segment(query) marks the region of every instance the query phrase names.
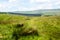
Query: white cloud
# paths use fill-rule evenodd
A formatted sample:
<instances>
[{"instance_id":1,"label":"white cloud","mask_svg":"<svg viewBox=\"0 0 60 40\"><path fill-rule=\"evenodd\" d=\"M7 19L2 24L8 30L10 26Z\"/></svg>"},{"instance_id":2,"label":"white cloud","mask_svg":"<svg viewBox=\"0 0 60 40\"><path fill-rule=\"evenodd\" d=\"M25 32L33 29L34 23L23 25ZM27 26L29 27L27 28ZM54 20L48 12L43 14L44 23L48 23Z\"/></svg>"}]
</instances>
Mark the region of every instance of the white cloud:
<instances>
[{"instance_id":1,"label":"white cloud","mask_svg":"<svg viewBox=\"0 0 60 40\"><path fill-rule=\"evenodd\" d=\"M54 4L57 5L59 4L60 6L60 1L59 1Z\"/></svg>"},{"instance_id":2,"label":"white cloud","mask_svg":"<svg viewBox=\"0 0 60 40\"><path fill-rule=\"evenodd\" d=\"M0 4L0 9L2 9L6 7L4 4Z\"/></svg>"},{"instance_id":3,"label":"white cloud","mask_svg":"<svg viewBox=\"0 0 60 40\"><path fill-rule=\"evenodd\" d=\"M22 7L24 6L18 7L18 9L16 10L23 11L29 11L33 10L44 9L52 9L52 4L42 4L40 5L34 6L27 8L29 7Z\"/></svg>"},{"instance_id":4,"label":"white cloud","mask_svg":"<svg viewBox=\"0 0 60 40\"><path fill-rule=\"evenodd\" d=\"M7 11L8 9L8 5L6 4L0 4L0 11Z\"/></svg>"},{"instance_id":5,"label":"white cloud","mask_svg":"<svg viewBox=\"0 0 60 40\"><path fill-rule=\"evenodd\" d=\"M39 8L35 7L31 7L29 8L21 6L22 7L18 7L18 10L21 11L26 11L37 10Z\"/></svg>"},{"instance_id":6,"label":"white cloud","mask_svg":"<svg viewBox=\"0 0 60 40\"><path fill-rule=\"evenodd\" d=\"M36 8L35 6L32 8L39 9L51 9L59 7L60 4L60 0L30 0L30 3L34 4L33 3L38 5L36 5ZM43 4L38 4L36 3L41 3Z\"/></svg>"},{"instance_id":7,"label":"white cloud","mask_svg":"<svg viewBox=\"0 0 60 40\"><path fill-rule=\"evenodd\" d=\"M1 2L0 5L0 11L28 11L41 9L51 9L56 8L60 8L60 0L29 0L30 2L25 1L28 3L26 3L20 0L9 0L9 2L3 2L5 3ZM41 5L41 3L42 3L42 4Z\"/></svg>"},{"instance_id":8,"label":"white cloud","mask_svg":"<svg viewBox=\"0 0 60 40\"><path fill-rule=\"evenodd\" d=\"M12 10L14 5L12 4L8 4L10 3L6 4L2 3L4 4L0 4L0 11L14 11Z\"/></svg>"},{"instance_id":9,"label":"white cloud","mask_svg":"<svg viewBox=\"0 0 60 40\"><path fill-rule=\"evenodd\" d=\"M33 10L44 9L52 9L52 7L53 9L52 4L40 4L42 5L38 5L29 9Z\"/></svg>"},{"instance_id":10,"label":"white cloud","mask_svg":"<svg viewBox=\"0 0 60 40\"><path fill-rule=\"evenodd\" d=\"M1 3L0 5L0 9L2 7Z\"/></svg>"},{"instance_id":11,"label":"white cloud","mask_svg":"<svg viewBox=\"0 0 60 40\"><path fill-rule=\"evenodd\" d=\"M24 11L28 10L28 8L21 6L19 7L18 8L19 11Z\"/></svg>"},{"instance_id":12,"label":"white cloud","mask_svg":"<svg viewBox=\"0 0 60 40\"><path fill-rule=\"evenodd\" d=\"M34 3L41 2L50 2L50 0L30 0L30 3Z\"/></svg>"},{"instance_id":13,"label":"white cloud","mask_svg":"<svg viewBox=\"0 0 60 40\"><path fill-rule=\"evenodd\" d=\"M9 0L9 2L16 2L18 0Z\"/></svg>"}]
</instances>

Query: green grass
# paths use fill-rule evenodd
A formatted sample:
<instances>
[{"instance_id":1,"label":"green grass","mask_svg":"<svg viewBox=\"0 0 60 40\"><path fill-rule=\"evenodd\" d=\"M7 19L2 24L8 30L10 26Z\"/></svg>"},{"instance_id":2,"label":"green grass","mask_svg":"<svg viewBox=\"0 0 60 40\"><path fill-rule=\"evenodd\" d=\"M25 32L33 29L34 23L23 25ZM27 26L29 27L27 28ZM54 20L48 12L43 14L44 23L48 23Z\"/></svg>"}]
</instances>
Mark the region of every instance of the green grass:
<instances>
[{"instance_id":1,"label":"green grass","mask_svg":"<svg viewBox=\"0 0 60 40\"><path fill-rule=\"evenodd\" d=\"M20 14L18 17L18 15L4 14L0 14L0 40L15 40L17 38L14 36L13 35L14 32L17 36L18 35L19 39L18 37L18 40L60 40L60 16L51 16L45 17L47 16L34 17L21 16ZM34 31L32 30L36 30L38 34L39 35L34 34L34 33L30 35L24 36L19 35L20 34L27 33L31 31ZM17 27L17 24L23 24L23 27Z\"/></svg>"}]
</instances>

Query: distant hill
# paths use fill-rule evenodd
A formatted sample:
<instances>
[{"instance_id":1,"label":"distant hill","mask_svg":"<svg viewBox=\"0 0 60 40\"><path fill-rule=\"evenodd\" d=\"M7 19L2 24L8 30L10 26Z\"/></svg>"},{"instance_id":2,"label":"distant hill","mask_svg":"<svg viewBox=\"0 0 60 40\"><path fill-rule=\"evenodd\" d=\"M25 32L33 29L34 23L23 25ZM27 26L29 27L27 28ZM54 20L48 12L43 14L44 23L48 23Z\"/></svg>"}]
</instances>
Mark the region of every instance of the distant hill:
<instances>
[{"instance_id":1,"label":"distant hill","mask_svg":"<svg viewBox=\"0 0 60 40\"><path fill-rule=\"evenodd\" d=\"M43 14L31 14L19 13L12 13L10 12L9 14L19 15L28 16L41 16Z\"/></svg>"},{"instance_id":2,"label":"distant hill","mask_svg":"<svg viewBox=\"0 0 60 40\"><path fill-rule=\"evenodd\" d=\"M42 9L40 10L29 11L16 11L11 13L17 13L28 14L38 14L49 15L60 15L60 9Z\"/></svg>"},{"instance_id":3,"label":"distant hill","mask_svg":"<svg viewBox=\"0 0 60 40\"><path fill-rule=\"evenodd\" d=\"M14 11L14 12L6 12L7 14L18 14L18 15L26 15L26 16L41 16L41 15L60 15L60 9L41 9L41 10L34 10L34 11ZM4 13L5 13L5 12Z\"/></svg>"}]
</instances>

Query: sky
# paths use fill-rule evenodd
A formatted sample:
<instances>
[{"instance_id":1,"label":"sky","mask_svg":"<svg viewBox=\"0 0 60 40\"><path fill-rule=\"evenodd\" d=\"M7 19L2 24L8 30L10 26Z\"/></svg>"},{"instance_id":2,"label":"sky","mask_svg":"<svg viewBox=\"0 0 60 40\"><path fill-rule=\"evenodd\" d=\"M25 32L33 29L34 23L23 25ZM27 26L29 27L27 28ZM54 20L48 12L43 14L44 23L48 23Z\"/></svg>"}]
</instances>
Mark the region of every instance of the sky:
<instances>
[{"instance_id":1,"label":"sky","mask_svg":"<svg viewBox=\"0 0 60 40\"><path fill-rule=\"evenodd\" d=\"M60 0L0 0L0 12L4 12L11 11L9 12L14 11L29 11L42 9L60 9Z\"/></svg>"}]
</instances>

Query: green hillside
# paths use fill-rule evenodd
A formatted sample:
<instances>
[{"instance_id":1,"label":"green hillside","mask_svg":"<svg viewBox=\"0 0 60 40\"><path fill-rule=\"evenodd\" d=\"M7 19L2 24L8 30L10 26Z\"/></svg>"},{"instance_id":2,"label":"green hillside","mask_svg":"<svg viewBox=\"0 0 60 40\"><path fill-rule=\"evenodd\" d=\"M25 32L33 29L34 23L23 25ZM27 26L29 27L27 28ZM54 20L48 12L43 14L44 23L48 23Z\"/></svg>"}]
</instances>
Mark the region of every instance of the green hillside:
<instances>
[{"instance_id":1,"label":"green hillside","mask_svg":"<svg viewBox=\"0 0 60 40\"><path fill-rule=\"evenodd\" d=\"M30 17L26 16L19 15L5 14L0 14L0 40L60 40L60 16L47 16L49 17L45 16L36 17L32 17L28 16Z\"/></svg>"}]
</instances>

